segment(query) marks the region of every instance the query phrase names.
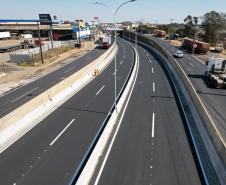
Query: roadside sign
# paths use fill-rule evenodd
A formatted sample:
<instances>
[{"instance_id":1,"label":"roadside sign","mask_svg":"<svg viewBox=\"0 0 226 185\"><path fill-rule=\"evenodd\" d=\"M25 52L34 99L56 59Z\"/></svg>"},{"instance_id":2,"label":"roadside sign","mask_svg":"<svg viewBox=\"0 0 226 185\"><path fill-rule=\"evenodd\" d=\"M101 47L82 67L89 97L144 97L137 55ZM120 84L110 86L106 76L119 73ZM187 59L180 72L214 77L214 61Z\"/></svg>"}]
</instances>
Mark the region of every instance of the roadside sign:
<instances>
[{"instance_id":1,"label":"roadside sign","mask_svg":"<svg viewBox=\"0 0 226 185\"><path fill-rule=\"evenodd\" d=\"M73 32L74 33L78 32L78 28L77 27L73 27L72 33Z\"/></svg>"},{"instance_id":2,"label":"roadside sign","mask_svg":"<svg viewBox=\"0 0 226 185\"><path fill-rule=\"evenodd\" d=\"M50 14L39 14L39 18L41 26L42 25L52 25L52 20Z\"/></svg>"},{"instance_id":3,"label":"roadside sign","mask_svg":"<svg viewBox=\"0 0 226 185\"><path fill-rule=\"evenodd\" d=\"M193 48L197 48L197 44L194 43L193 46Z\"/></svg>"}]
</instances>

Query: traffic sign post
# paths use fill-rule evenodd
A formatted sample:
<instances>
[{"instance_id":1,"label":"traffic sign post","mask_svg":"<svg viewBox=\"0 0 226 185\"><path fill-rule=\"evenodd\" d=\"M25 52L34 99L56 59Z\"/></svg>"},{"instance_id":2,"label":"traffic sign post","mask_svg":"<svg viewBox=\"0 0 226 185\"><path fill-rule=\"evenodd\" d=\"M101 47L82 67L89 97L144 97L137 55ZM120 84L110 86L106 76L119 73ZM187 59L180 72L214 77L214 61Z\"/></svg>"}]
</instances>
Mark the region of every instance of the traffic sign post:
<instances>
[{"instance_id":1,"label":"traffic sign post","mask_svg":"<svg viewBox=\"0 0 226 185\"><path fill-rule=\"evenodd\" d=\"M40 25L52 25L52 20L50 14L39 14L39 17Z\"/></svg>"},{"instance_id":2,"label":"traffic sign post","mask_svg":"<svg viewBox=\"0 0 226 185\"><path fill-rule=\"evenodd\" d=\"M194 42L192 46L192 54L196 53L195 52L196 47L197 49L197 44Z\"/></svg>"},{"instance_id":3,"label":"traffic sign post","mask_svg":"<svg viewBox=\"0 0 226 185\"><path fill-rule=\"evenodd\" d=\"M50 37L52 49L53 49L53 41L52 26L52 20L50 14L39 14L39 17L40 25L49 25L50 27Z\"/></svg>"},{"instance_id":4,"label":"traffic sign post","mask_svg":"<svg viewBox=\"0 0 226 185\"><path fill-rule=\"evenodd\" d=\"M193 46L194 49L197 48L197 44L194 43Z\"/></svg>"},{"instance_id":5,"label":"traffic sign post","mask_svg":"<svg viewBox=\"0 0 226 185\"><path fill-rule=\"evenodd\" d=\"M37 22L38 30L39 43L40 51L41 60L42 64L44 64L43 53L42 49L42 45L40 33L40 29L39 22Z\"/></svg>"}]
</instances>

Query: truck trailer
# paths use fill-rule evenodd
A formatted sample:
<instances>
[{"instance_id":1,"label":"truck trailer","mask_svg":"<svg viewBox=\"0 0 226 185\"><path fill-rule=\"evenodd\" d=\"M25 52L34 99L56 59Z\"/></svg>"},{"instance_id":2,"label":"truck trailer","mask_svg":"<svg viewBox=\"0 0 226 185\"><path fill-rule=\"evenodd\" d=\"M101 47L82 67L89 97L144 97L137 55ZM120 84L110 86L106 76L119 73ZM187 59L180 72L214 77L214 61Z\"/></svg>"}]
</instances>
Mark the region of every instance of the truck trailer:
<instances>
[{"instance_id":1,"label":"truck trailer","mask_svg":"<svg viewBox=\"0 0 226 185\"><path fill-rule=\"evenodd\" d=\"M103 46L103 49L108 49L110 47L111 43L111 37L109 36L105 36L107 37L103 37L103 44L102 42Z\"/></svg>"},{"instance_id":2,"label":"truck trailer","mask_svg":"<svg viewBox=\"0 0 226 185\"><path fill-rule=\"evenodd\" d=\"M188 37L184 38L183 42L182 47L191 51L192 51L192 50L195 45L195 52L198 53L204 53L208 52L210 48L210 44L208 43L203 42L196 40L194 42L194 39L188 38L186 38Z\"/></svg>"},{"instance_id":3,"label":"truck trailer","mask_svg":"<svg viewBox=\"0 0 226 185\"><path fill-rule=\"evenodd\" d=\"M154 32L154 36L157 37L165 38L166 36L166 31L161 30L157 30Z\"/></svg>"},{"instance_id":4,"label":"truck trailer","mask_svg":"<svg viewBox=\"0 0 226 185\"><path fill-rule=\"evenodd\" d=\"M0 40L7 39L11 38L10 37L10 32L0 32Z\"/></svg>"},{"instance_id":5,"label":"truck trailer","mask_svg":"<svg viewBox=\"0 0 226 185\"><path fill-rule=\"evenodd\" d=\"M208 83L215 88L221 88L226 87L226 60L225 60L222 58L220 58L210 57L206 63L206 66L205 77Z\"/></svg>"}]
</instances>

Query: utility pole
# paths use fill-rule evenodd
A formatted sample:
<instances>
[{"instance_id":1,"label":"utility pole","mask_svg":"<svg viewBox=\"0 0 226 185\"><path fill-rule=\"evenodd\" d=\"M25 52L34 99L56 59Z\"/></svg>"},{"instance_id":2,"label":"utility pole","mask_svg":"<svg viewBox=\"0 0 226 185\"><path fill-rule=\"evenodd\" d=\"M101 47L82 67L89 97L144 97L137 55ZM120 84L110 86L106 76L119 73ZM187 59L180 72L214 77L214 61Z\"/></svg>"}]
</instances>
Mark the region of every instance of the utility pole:
<instances>
[{"instance_id":1,"label":"utility pole","mask_svg":"<svg viewBox=\"0 0 226 185\"><path fill-rule=\"evenodd\" d=\"M39 22L37 22L38 28L38 34L39 40L40 52L42 64L44 64L43 54L42 47L42 43L41 39L40 30Z\"/></svg>"},{"instance_id":2,"label":"utility pole","mask_svg":"<svg viewBox=\"0 0 226 185\"><path fill-rule=\"evenodd\" d=\"M171 27L174 20L175 19L170 19L169 34L169 43L171 39L171 31L172 27Z\"/></svg>"},{"instance_id":3,"label":"utility pole","mask_svg":"<svg viewBox=\"0 0 226 185\"><path fill-rule=\"evenodd\" d=\"M52 51L53 49L53 37L52 26L52 22L50 25L50 36Z\"/></svg>"}]
</instances>

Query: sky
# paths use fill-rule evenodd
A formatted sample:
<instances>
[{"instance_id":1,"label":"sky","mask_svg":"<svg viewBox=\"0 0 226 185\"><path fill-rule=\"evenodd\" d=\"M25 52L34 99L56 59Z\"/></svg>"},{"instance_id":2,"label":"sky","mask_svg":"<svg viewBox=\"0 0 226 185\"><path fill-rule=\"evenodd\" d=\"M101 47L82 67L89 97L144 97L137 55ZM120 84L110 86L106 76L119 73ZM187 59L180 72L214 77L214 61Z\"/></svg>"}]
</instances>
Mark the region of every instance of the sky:
<instances>
[{"instance_id":1,"label":"sky","mask_svg":"<svg viewBox=\"0 0 226 185\"><path fill-rule=\"evenodd\" d=\"M111 10L99 5L94 5L95 0L25 0L0 0L1 4L0 9L0 19L38 19L38 13L50 13L51 15L55 15L61 20L68 20L72 21L78 19L82 19L86 21L90 21L97 16L103 22L113 22L113 13L120 4L127 0L99 0L97 1L107 5ZM126 21L140 21L152 23L162 23L166 24L170 22L170 19L174 19L174 23L175 22L181 23L187 15L198 16L203 16L207 12L214 10L220 12L226 12L226 0L136 0L135 2L127 4L121 8L117 14L116 19L117 22Z\"/></svg>"}]
</instances>

